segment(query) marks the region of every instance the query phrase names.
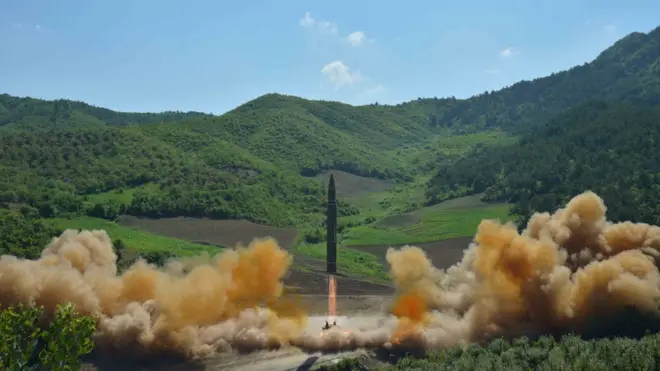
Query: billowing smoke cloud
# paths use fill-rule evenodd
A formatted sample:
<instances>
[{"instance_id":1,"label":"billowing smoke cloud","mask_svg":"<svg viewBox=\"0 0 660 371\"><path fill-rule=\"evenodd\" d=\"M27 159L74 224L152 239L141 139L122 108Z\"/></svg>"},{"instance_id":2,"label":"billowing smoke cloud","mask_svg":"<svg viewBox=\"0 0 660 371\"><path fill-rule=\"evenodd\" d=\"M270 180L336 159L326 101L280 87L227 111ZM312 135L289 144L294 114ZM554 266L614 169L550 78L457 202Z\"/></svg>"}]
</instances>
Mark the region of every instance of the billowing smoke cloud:
<instances>
[{"instance_id":1,"label":"billowing smoke cloud","mask_svg":"<svg viewBox=\"0 0 660 371\"><path fill-rule=\"evenodd\" d=\"M47 246L38 261L21 260L11 256L3 256L0 260L0 304L6 306L20 303L41 305L51 314L59 303L73 302L78 312L98 317L98 332L95 336L96 345L106 350L145 355L156 352L176 353L189 357L200 356L235 346L263 348L284 344L300 335L305 325L306 315L293 302L282 299L282 279L291 264L292 257L271 239L255 240L249 246L223 252L213 259L201 259L170 262L166 268L160 270L140 260L121 275L117 276L116 258L109 236L103 231L85 231L67 230Z\"/></svg>"},{"instance_id":2,"label":"billowing smoke cloud","mask_svg":"<svg viewBox=\"0 0 660 371\"><path fill-rule=\"evenodd\" d=\"M346 349L363 347L404 346L439 348L459 343L484 341L495 336L511 336L583 330L594 318L605 320L630 305L652 314L658 312L657 302L660 297L660 227L627 222L614 224L605 220L605 204L596 194L588 192L576 197L554 214L538 213L531 218L524 233L519 234L514 226L486 220L480 224L474 242L465 252L463 260L446 271L435 269L420 248L389 249L387 255L391 276L398 291L389 317L362 328L334 327L321 333L320 326L306 326L310 318L296 302L283 296L283 281L293 258L272 239L255 240L249 246L225 251L215 257L171 261L162 269L139 261L121 275L117 275L116 258L109 236L103 231L66 231L45 248L40 259L33 261L7 256L0 257L0 305L6 306L20 303L42 305L51 313L58 303L73 302L79 312L96 316L98 329L94 339L101 350L139 355L178 354L187 357L207 356L217 352L295 346L305 349Z\"/></svg>"},{"instance_id":3,"label":"billowing smoke cloud","mask_svg":"<svg viewBox=\"0 0 660 371\"><path fill-rule=\"evenodd\" d=\"M658 269L660 245L660 227L626 222L613 224L605 220L606 208L602 200L593 192L586 192L571 200L566 207L553 213L538 213L532 216L521 235L512 224L502 225L496 221L484 220L479 226L474 242L465 253L463 261L444 272L434 269L420 249L409 247L398 250L390 249L387 256L395 282L400 291L393 312L404 319L400 322L393 341L400 342L407 340L426 347L441 347L457 343L482 341L497 336L514 336L573 331L580 332L595 320L606 321L630 306L650 314L659 314L657 302L660 298L660 273Z\"/></svg>"}]
</instances>

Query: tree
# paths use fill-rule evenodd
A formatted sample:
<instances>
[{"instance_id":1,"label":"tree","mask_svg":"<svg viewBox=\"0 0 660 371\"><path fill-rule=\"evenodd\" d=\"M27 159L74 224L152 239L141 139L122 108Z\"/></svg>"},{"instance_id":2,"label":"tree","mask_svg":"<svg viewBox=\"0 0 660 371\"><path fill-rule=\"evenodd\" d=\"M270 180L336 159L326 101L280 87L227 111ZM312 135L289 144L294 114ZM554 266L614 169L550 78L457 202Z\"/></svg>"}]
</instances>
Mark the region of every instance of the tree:
<instances>
[{"instance_id":1,"label":"tree","mask_svg":"<svg viewBox=\"0 0 660 371\"><path fill-rule=\"evenodd\" d=\"M55 371L64 370L78 370L81 365L81 357L91 352L94 345L91 337L95 331L95 321L93 317L76 314L73 304L69 304L58 306L52 322L44 329L40 328L39 321L44 314L43 307L25 306L10 307L3 310L0 314L0 369L16 371L46 369Z\"/></svg>"}]
</instances>

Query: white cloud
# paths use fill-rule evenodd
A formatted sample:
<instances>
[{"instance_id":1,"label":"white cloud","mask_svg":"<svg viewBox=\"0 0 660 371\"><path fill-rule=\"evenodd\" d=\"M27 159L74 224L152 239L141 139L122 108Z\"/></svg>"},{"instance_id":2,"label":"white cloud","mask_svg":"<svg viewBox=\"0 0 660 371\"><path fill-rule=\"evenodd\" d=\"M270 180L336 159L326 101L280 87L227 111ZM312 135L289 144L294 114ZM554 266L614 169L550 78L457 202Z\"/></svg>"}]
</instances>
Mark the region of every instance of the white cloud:
<instances>
[{"instance_id":1,"label":"white cloud","mask_svg":"<svg viewBox=\"0 0 660 371\"><path fill-rule=\"evenodd\" d=\"M310 27L314 25L315 24L315 20L312 16L311 18L311 12L307 11L304 16L300 19L299 24L304 27Z\"/></svg>"},{"instance_id":2,"label":"white cloud","mask_svg":"<svg viewBox=\"0 0 660 371\"><path fill-rule=\"evenodd\" d=\"M336 24L332 22L326 21L321 21L319 22L318 23L318 27L322 32L330 34L337 34L338 32L338 28Z\"/></svg>"},{"instance_id":3,"label":"white cloud","mask_svg":"<svg viewBox=\"0 0 660 371\"><path fill-rule=\"evenodd\" d=\"M500 52L500 56L504 58L509 58L514 56L520 53L520 52L517 48L513 47L507 47Z\"/></svg>"},{"instance_id":4,"label":"white cloud","mask_svg":"<svg viewBox=\"0 0 660 371\"><path fill-rule=\"evenodd\" d=\"M324 33L331 34L335 34L339 31L337 25L333 22L322 20L318 20L312 17L311 12L308 11L299 21L300 26L307 28L315 27L319 30Z\"/></svg>"},{"instance_id":5,"label":"white cloud","mask_svg":"<svg viewBox=\"0 0 660 371\"><path fill-rule=\"evenodd\" d=\"M356 31L348 35L346 39L353 46L359 46L363 44L365 40L365 36L364 32L360 31Z\"/></svg>"},{"instance_id":6,"label":"white cloud","mask_svg":"<svg viewBox=\"0 0 660 371\"><path fill-rule=\"evenodd\" d=\"M356 70L353 70L342 61L338 60L327 64L321 69L321 73L330 83L334 85L335 89L339 89L345 86L353 86L357 82L363 79L361 72Z\"/></svg>"}]
</instances>

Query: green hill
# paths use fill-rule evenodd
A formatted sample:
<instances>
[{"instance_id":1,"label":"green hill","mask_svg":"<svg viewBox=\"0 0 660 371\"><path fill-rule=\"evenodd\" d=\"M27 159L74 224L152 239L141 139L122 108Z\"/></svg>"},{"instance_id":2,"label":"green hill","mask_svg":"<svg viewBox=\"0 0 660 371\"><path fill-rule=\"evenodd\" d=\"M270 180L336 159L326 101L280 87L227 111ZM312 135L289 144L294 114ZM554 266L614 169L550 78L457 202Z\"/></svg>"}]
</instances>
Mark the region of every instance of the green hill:
<instances>
[{"instance_id":1,"label":"green hill","mask_svg":"<svg viewBox=\"0 0 660 371\"><path fill-rule=\"evenodd\" d=\"M633 219L657 222L658 212L651 206L651 191L637 190L651 184L657 172L657 160L652 149L654 145L653 120L657 120L657 112L647 107L660 106L660 27L646 34L635 33L628 35L603 52L592 62L530 82L522 82L497 92L486 94L458 103L468 108L450 114L452 125L460 125L466 130L480 130L494 125L506 132L517 134L518 141L504 142L497 148L474 147L468 152L452 158L436 157L434 174L428 182L426 192L427 204L433 204L457 197L485 192L485 201L502 200L518 203L513 211L524 216L533 210L551 210L585 189L592 189L606 196L610 217L617 219ZM640 136L639 143L630 136L630 132ZM601 138L595 142L580 136ZM648 156L641 158L636 154L638 150ZM598 175L588 169L602 169ZM416 103L430 105L429 100Z\"/></svg>"},{"instance_id":2,"label":"green hill","mask_svg":"<svg viewBox=\"0 0 660 371\"><path fill-rule=\"evenodd\" d=\"M233 146L221 147L214 152L215 160L227 159L229 166L217 167L213 163L158 139L132 130L105 126L85 128L63 128L54 130L6 131L0 137L0 190L0 201L8 203L26 203L34 207L42 217L54 217L66 213L87 213L91 215L112 218L120 213L158 217L182 215L222 218L242 218L274 225L295 225L302 215L322 212L322 188L314 181L285 171L276 171L248 154L233 150ZM107 199L101 204L85 206L85 200L90 196L117 189L136 189L129 204ZM236 170L250 166L258 171L243 173ZM153 183L156 187L144 187Z\"/></svg>"},{"instance_id":3,"label":"green hill","mask_svg":"<svg viewBox=\"0 0 660 371\"><path fill-rule=\"evenodd\" d=\"M132 113L117 112L108 109L94 106L81 102L61 99L52 101L31 98L14 97L7 94L0 94L0 125L18 129L41 127L86 127L92 125L99 125L124 126L138 124L159 123L182 120L187 118L209 116L203 113L195 112Z\"/></svg>"},{"instance_id":4,"label":"green hill","mask_svg":"<svg viewBox=\"0 0 660 371\"><path fill-rule=\"evenodd\" d=\"M655 105L660 103L660 26L647 34L636 32L628 35L604 51L593 61L564 71L530 81L522 81L496 92L486 92L466 100L448 99L420 99L400 105L401 110L413 107L429 112L430 121L434 125L451 128L463 132L478 131L496 127L517 134L537 125L543 124L549 119L560 112L576 104L589 100L598 99Z\"/></svg>"},{"instance_id":5,"label":"green hill","mask_svg":"<svg viewBox=\"0 0 660 371\"><path fill-rule=\"evenodd\" d=\"M312 101L290 96L267 94L218 117L201 117L169 125L212 136L241 146L260 158L268 159L277 165L291 169L303 175L312 176L329 169L338 169L359 175L389 179L410 179L414 171L388 151L404 145L416 145L424 142L435 133L428 123L428 118L411 110L396 110L391 107L374 105L357 107L335 102ZM142 130L149 131L151 127L141 127Z\"/></svg>"},{"instance_id":6,"label":"green hill","mask_svg":"<svg viewBox=\"0 0 660 371\"><path fill-rule=\"evenodd\" d=\"M323 186L312 177L328 169L343 170L354 174L398 181L413 180L423 167L412 164L433 148L433 141L442 131L433 132L421 110L409 110L375 105L358 107L332 102L320 102L270 93L221 116L187 113L142 114L113 112L81 103L61 100L55 101L0 96L0 146L0 203L31 205L41 217L55 217L67 214L83 214L111 219L122 213L154 217L184 216L220 218L244 218L255 222L279 226L317 226L323 219ZM464 149L469 148L469 142L496 141L501 134L467 139ZM344 201L343 213L356 213L355 209Z\"/></svg>"},{"instance_id":7,"label":"green hill","mask_svg":"<svg viewBox=\"0 0 660 371\"><path fill-rule=\"evenodd\" d=\"M476 151L453 164L441 167L436 175L430 182L429 192L432 196L465 190L476 192L485 192L484 201L504 200L515 203L514 210L525 219L534 211L551 211L564 204L575 195L589 189L603 197L608 207L608 217L613 220L635 220L660 225L660 210L657 206L660 189L660 159L657 154L658 144L660 140L660 108L621 103L609 103L601 101L593 101L578 105L559 115L543 126L535 128L515 145Z\"/></svg>"},{"instance_id":8,"label":"green hill","mask_svg":"<svg viewBox=\"0 0 660 371\"><path fill-rule=\"evenodd\" d=\"M333 168L361 176L416 183L433 173L426 192L430 203L483 191L505 175L495 157L483 161L492 165L477 175L480 166L464 167L486 156L517 145L518 138L527 138L551 118L577 104L594 99L651 104L660 103L660 27L647 34L634 33L623 38L590 63L532 81L524 81L496 92L489 92L467 99L421 99L393 106L381 105L352 106L336 102L316 101L269 93L220 116L196 112L122 113L68 100L49 101L0 95L0 203L32 206L41 216L52 217L70 213L112 218L121 213L153 217L180 216L245 219L278 226L318 226L323 217L323 186L311 177ZM411 202L396 202L396 209L411 211L420 201L416 194ZM346 215L358 212L344 201ZM387 208L387 200L397 198L382 195L382 207ZM377 212L378 216L392 215L386 209Z\"/></svg>"},{"instance_id":9,"label":"green hill","mask_svg":"<svg viewBox=\"0 0 660 371\"><path fill-rule=\"evenodd\" d=\"M240 157L251 158L249 162L254 166L258 161L262 167L283 168L305 176L312 176L329 169L337 169L365 176L387 179L411 180L415 170L397 158L395 149L405 145L416 146L433 136L426 114L413 110L401 110L375 105L359 107L333 102L312 101L290 96L267 94L243 105L223 115L217 116L192 112L186 113L168 112L155 114L141 113L119 113L77 102L63 100L49 101L0 95L0 124L5 131L60 130L99 128L110 126L160 139L187 152L193 152L207 159L219 158L224 163L228 153L237 152Z\"/></svg>"}]
</instances>

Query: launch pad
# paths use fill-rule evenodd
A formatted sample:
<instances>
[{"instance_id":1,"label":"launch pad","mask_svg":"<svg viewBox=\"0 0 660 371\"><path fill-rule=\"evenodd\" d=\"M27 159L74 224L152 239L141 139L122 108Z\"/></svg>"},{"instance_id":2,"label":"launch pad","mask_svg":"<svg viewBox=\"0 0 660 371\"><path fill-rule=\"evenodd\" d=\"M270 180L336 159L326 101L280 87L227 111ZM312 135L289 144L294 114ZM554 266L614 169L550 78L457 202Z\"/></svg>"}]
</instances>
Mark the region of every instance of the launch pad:
<instances>
[{"instance_id":1,"label":"launch pad","mask_svg":"<svg viewBox=\"0 0 660 371\"><path fill-rule=\"evenodd\" d=\"M325 322L325 326L321 329L323 330L327 330L331 328L332 327L337 327L337 323L335 319L332 323L332 324L329 323L327 319Z\"/></svg>"}]
</instances>

